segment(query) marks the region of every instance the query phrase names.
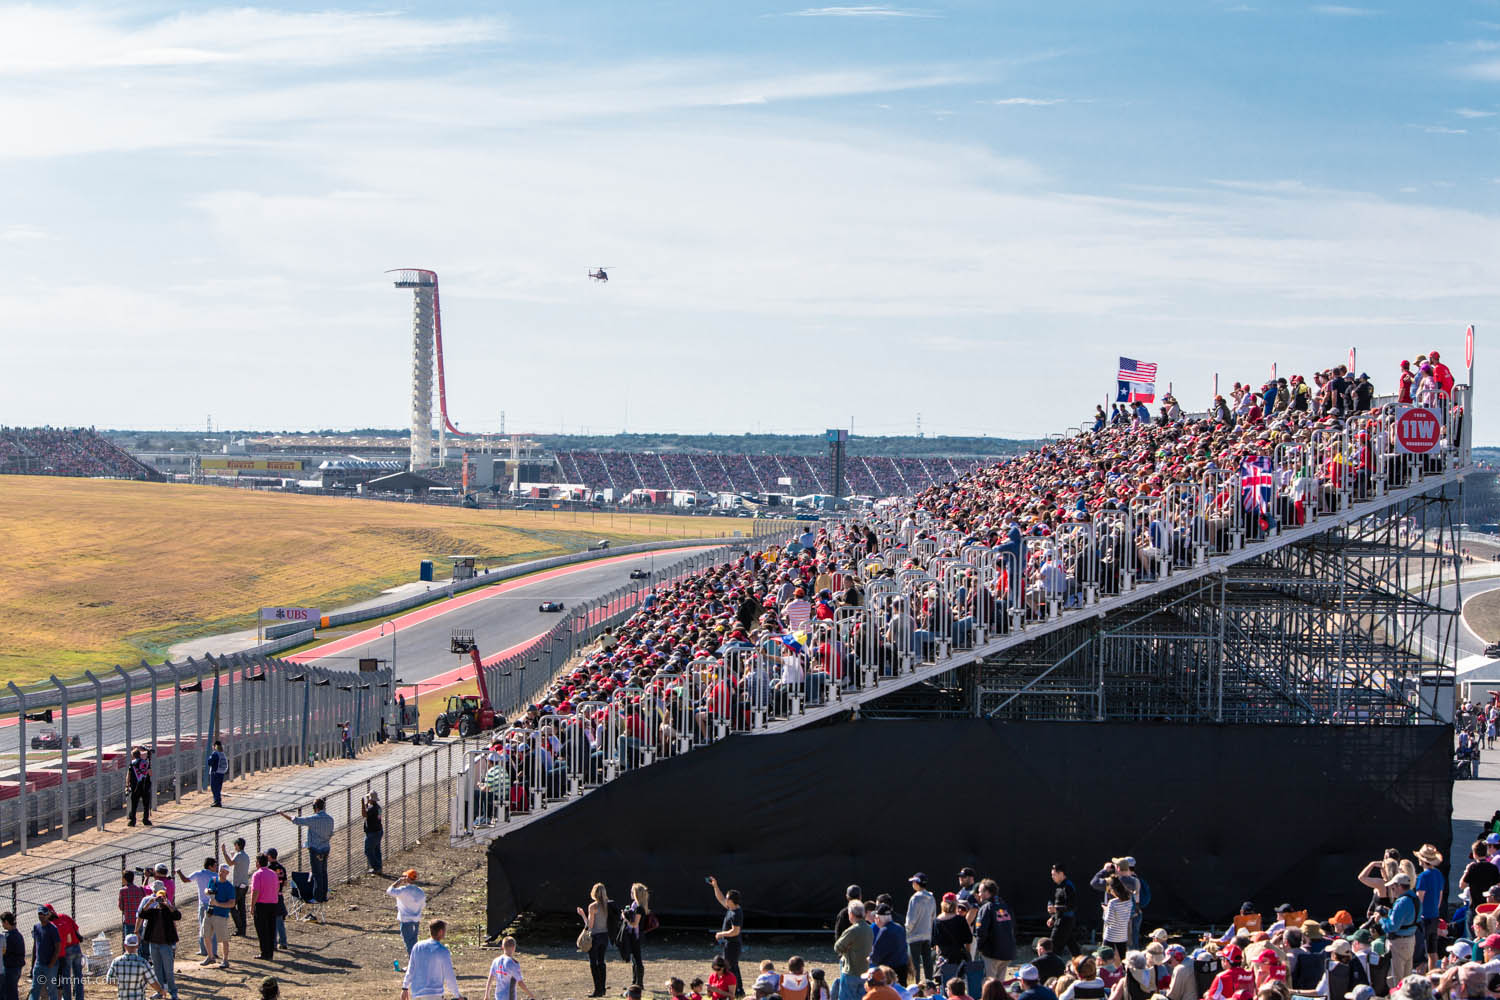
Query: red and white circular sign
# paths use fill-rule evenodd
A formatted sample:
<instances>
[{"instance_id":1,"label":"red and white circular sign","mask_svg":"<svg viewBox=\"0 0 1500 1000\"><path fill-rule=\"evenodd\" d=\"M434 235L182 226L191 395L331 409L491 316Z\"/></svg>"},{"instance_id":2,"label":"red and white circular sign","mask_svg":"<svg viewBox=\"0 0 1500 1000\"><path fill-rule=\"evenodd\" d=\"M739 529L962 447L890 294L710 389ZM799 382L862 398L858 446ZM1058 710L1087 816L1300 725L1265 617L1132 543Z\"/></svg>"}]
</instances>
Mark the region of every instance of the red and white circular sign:
<instances>
[{"instance_id":1,"label":"red and white circular sign","mask_svg":"<svg viewBox=\"0 0 1500 1000\"><path fill-rule=\"evenodd\" d=\"M1465 345L1465 359L1466 367L1472 368L1473 364L1474 346L1474 328L1472 324L1466 328Z\"/></svg>"},{"instance_id":2,"label":"red and white circular sign","mask_svg":"<svg viewBox=\"0 0 1500 1000\"><path fill-rule=\"evenodd\" d=\"M1415 454L1425 454L1433 450L1438 444L1442 430L1441 422L1435 410L1427 407L1411 407L1404 410L1398 417L1394 426L1395 438L1399 451Z\"/></svg>"}]
</instances>

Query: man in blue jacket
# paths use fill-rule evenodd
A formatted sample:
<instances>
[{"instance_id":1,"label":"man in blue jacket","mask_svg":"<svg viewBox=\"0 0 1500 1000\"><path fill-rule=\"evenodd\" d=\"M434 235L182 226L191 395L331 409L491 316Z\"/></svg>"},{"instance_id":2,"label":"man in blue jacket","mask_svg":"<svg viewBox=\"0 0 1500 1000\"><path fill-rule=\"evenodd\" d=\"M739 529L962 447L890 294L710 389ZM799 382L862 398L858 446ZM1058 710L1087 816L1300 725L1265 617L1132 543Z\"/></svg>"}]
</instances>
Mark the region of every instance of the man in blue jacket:
<instances>
[{"instance_id":1,"label":"man in blue jacket","mask_svg":"<svg viewBox=\"0 0 1500 1000\"><path fill-rule=\"evenodd\" d=\"M44 986L51 1000L58 1000L58 968L62 953L61 940L58 930L53 926L51 910L44 906L38 908L38 921L32 929L33 952L32 986L28 1000L40 1000Z\"/></svg>"},{"instance_id":2,"label":"man in blue jacket","mask_svg":"<svg viewBox=\"0 0 1500 1000\"><path fill-rule=\"evenodd\" d=\"M1008 963L1016 957L1016 942L1013 918L1005 902L999 895L997 883L992 879L984 879L979 884L979 896L981 903L975 922L974 935L977 950L984 961L986 978L1004 978Z\"/></svg>"},{"instance_id":3,"label":"man in blue jacket","mask_svg":"<svg viewBox=\"0 0 1500 1000\"><path fill-rule=\"evenodd\" d=\"M1386 884L1387 888L1398 889L1402 894L1395 899L1388 915L1383 915L1380 922L1387 935L1391 960L1390 981L1393 987L1400 984L1411 971L1415 944L1415 936L1421 925L1417 899L1412 889L1413 879L1407 872L1399 872Z\"/></svg>"},{"instance_id":4,"label":"man in blue jacket","mask_svg":"<svg viewBox=\"0 0 1500 1000\"><path fill-rule=\"evenodd\" d=\"M869 958L871 968L887 966L895 970L902 987L906 985L910 961L905 929L895 921L891 905L881 903L875 911L874 939Z\"/></svg>"},{"instance_id":5,"label":"man in blue jacket","mask_svg":"<svg viewBox=\"0 0 1500 1000\"><path fill-rule=\"evenodd\" d=\"M214 807L222 807L222 788L228 772L228 758L224 751L222 742L215 740L213 751L209 754L207 763L208 767Z\"/></svg>"}]
</instances>

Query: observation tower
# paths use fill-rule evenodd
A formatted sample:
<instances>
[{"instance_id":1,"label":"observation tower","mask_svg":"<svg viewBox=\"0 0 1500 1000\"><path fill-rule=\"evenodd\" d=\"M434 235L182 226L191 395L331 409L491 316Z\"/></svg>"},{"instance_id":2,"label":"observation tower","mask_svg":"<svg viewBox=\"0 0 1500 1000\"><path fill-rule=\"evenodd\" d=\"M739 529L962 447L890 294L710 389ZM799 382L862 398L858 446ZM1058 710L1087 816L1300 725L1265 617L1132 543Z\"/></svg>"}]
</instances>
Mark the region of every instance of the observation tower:
<instances>
[{"instance_id":1,"label":"observation tower","mask_svg":"<svg viewBox=\"0 0 1500 1000\"><path fill-rule=\"evenodd\" d=\"M430 269L403 268L385 272L394 276L394 284L397 289L410 288L413 292L412 337L412 381L409 467L414 470L432 465L432 383L435 356L440 416L438 431L438 466L446 463L446 438L448 431L457 436L463 435L450 420L447 412L438 275Z\"/></svg>"}]
</instances>

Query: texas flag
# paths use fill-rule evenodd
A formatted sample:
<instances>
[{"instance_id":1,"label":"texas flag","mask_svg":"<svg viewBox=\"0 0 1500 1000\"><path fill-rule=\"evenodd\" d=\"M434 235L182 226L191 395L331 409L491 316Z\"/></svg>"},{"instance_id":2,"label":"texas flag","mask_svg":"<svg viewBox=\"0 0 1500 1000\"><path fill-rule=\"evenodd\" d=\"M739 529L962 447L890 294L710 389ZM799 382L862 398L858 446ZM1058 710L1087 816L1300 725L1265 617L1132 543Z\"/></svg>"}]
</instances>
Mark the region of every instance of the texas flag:
<instances>
[{"instance_id":1,"label":"texas flag","mask_svg":"<svg viewBox=\"0 0 1500 1000\"><path fill-rule=\"evenodd\" d=\"M1140 402L1149 403L1154 402L1157 367L1155 363L1138 361L1120 356L1117 377L1117 402L1126 403Z\"/></svg>"}]
</instances>

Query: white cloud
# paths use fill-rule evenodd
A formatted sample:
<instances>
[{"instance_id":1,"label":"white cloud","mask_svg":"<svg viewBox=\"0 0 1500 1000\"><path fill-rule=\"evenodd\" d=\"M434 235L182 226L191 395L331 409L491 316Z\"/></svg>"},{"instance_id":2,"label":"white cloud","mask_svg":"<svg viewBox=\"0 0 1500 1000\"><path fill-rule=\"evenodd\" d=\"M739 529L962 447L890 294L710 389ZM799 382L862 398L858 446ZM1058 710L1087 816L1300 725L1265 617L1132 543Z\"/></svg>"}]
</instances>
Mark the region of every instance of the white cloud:
<instances>
[{"instance_id":1,"label":"white cloud","mask_svg":"<svg viewBox=\"0 0 1500 1000\"><path fill-rule=\"evenodd\" d=\"M1466 108L1455 109L1454 114L1467 119L1476 119L1492 117L1496 115L1497 111Z\"/></svg>"},{"instance_id":2,"label":"white cloud","mask_svg":"<svg viewBox=\"0 0 1500 1000\"><path fill-rule=\"evenodd\" d=\"M1374 15L1376 11L1370 8L1333 4L1320 4L1311 6L1310 10L1315 13L1329 16L1348 17L1361 17Z\"/></svg>"},{"instance_id":3,"label":"white cloud","mask_svg":"<svg viewBox=\"0 0 1500 1000\"><path fill-rule=\"evenodd\" d=\"M1063 98L1011 97L991 100L986 103L1002 106L1012 105L1017 106L1031 106L1040 107L1067 103L1067 99Z\"/></svg>"},{"instance_id":4,"label":"white cloud","mask_svg":"<svg viewBox=\"0 0 1500 1000\"><path fill-rule=\"evenodd\" d=\"M1462 71L1464 75L1477 79L1492 81L1500 80L1500 60L1490 60L1469 65Z\"/></svg>"},{"instance_id":5,"label":"white cloud","mask_svg":"<svg viewBox=\"0 0 1500 1000\"><path fill-rule=\"evenodd\" d=\"M1447 126L1437 125L1426 125L1414 124L1409 127L1419 128L1426 133L1430 134L1451 135L1467 135L1469 130L1461 128L1452 128Z\"/></svg>"},{"instance_id":6,"label":"white cloud","mask_svg":"<svg viewBox=\"0 0 1500 1000\"><path fill-rule=\"evenodd\" d=\"M930 10L911 8L900 8L888 5L868 5L833 6L810 8L789 12L789 16L808 17L875 18L932 18L940 16L935 12Z\"/></svg>"},{"instance_id":7,"label":"white cloud","mask_svg":"<svg viewBox=\"0 0 1500 1000\"><path fill-rule=\"evenodd\" d=\"M117 12L92 8L15 7L0 8L0 75L130 68L188 68L214 66L338 65L366 59L419 53L446 47L492 42L504 36L501 23L491 18L418 19L399 14L332 11L298 13L248 7L206 9L133 24Z\"/></svg>"},{"instance_id":8,"label":"white cloud","mask_svg":"<svg viewBox=\"0 0 1500 1000\"><path fill-rule=\"evenodd\" d=\"M0 229L0 242L31 242L50 239L51 235L44 229L33 225L21 224L13 224Z\"/></svg>"},{"instance_id":9,"label":"white cloud","mask_svg":"<svg viewBox=\"0 0 1500 1000\"><path fill-rule=\"evenodd\" d=\"M318 123L320 140L385 135L393 128L419 129L432 138L443 130L511 129L538 124L590 120L608 122L623 116L740 105L756 105L939 88L975 78L969 70L859 68L770 72L723 60L687 60L668 63L634 63L577 71L527 66L484 74L417 78L389 88L369 79L300 82L245 88L212 75L193 80L140 78L127 87L87 77L59 81L43 89L0 95L0 123L5 123L10 139L0 146L0 160L81 153L172 148L245 149L296 140L302 126Z\"/></svg>"}]
</instances>

